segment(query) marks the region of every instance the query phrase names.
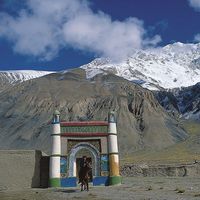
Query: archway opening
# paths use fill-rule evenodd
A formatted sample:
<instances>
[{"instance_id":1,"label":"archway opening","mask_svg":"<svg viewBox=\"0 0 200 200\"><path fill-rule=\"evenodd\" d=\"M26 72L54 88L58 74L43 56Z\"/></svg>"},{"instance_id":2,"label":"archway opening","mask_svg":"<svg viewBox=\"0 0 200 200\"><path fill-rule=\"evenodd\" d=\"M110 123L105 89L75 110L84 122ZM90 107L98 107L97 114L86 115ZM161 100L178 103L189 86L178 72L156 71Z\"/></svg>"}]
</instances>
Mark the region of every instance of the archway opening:
<instances>
[{"instance_id":1,"label":"archway opening","mask_svg":"<svg viewBox=\"0 0 200 200\"><path fill-rule=\"evenodd\" d=\"M69 157L69 177L77 177L78 172L80 164L78 167L78 165L80 161L77 161L77 158L82 158L83 155L87 156L92 162L92 176L99 176L100 172L100 152L92 144L83 142L74 146L71 151Z\"/></svg>"},{"instance_id":2,"label":"archway opening","mask_svg":"<svg viewBox=\"0 0 200 200\"><path fill-rule=\"evenodd\" d=\"M76 157L76 176L79 180L79 173L83 156L86 156L87 163L88 162L91 164L92 168L92 169L89 173L90 180L88 181L91 182L92 182L94 172L95 168L95 160L94 156L91 152L91 151L85 148L81 149L77 152Z\"/></svg>"}]
</instances>

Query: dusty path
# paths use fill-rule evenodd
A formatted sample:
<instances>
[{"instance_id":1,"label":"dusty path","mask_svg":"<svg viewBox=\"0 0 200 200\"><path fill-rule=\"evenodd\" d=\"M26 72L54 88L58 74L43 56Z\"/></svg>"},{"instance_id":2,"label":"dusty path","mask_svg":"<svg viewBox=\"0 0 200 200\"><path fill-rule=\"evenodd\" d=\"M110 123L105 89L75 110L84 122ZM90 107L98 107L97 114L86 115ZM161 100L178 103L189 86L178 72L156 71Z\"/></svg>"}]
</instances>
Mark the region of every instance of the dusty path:
<instances>
[{"instance_id":1,"label":"dusty path","mask_svg":"<svg viewBox=\"0 0 200 200\"><path fill-rule=\"evenodd\" d=\"M143 178L127 177L123 179L123 184L119 186L111 187L91 187L89 192L80 192L79 188L74 188L50 189L52 188L44 189L34 189L14 190L3 188L1 188L0 195L0 200L49 200L56 200L79 199L89 199L87 200L107 199L130 200L128 199L139 200L200 200L200 178L191 178L187 177L179 178L171 178L161 177L149 178L151 177Z\"/></svg>"}]
</instances>

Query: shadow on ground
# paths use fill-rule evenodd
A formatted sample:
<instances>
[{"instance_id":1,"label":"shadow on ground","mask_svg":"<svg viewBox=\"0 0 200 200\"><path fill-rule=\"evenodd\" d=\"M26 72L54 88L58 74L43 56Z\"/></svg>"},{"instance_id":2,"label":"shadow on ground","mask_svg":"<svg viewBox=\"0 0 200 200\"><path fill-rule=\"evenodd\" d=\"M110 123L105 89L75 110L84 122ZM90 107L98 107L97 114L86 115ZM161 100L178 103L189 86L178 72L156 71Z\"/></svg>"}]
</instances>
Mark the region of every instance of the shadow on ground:
<instances>
[{"instance_id":1,"label":"shadow on ground","mask_svg":"<svg viewBox=\"0 0 200 200\"><path fill-rule=\"evenodd\" d=\"M58 189L54 192L59 192L68 193L72 193L79 192L81 190L75 189Z\"/></svg>"}]
</instances>

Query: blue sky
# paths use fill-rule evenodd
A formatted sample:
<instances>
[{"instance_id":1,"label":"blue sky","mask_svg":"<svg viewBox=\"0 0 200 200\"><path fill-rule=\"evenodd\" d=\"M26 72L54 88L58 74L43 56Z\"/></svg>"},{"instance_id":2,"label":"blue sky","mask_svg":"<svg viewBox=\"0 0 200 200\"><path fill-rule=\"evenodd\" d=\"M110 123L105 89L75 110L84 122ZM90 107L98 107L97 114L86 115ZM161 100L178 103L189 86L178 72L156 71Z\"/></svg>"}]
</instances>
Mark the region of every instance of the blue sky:
<instances>
[{"instance_id":1,"label":"blue sky","mask_svg":"<svg viewBox=\"0 0 200 200\"><path fill-rule=\"evenodd\" d=\"M15 0L0 0L0 70L26 69L49 70L61 70L80 66L89 62L97 57L110 57L114 59L123 58L134 49L162 46L171 43L178 41L186 43L200 42L200 0L123 0L72 0L23 0L19 1Z\"/></svg>"}]
</instances>

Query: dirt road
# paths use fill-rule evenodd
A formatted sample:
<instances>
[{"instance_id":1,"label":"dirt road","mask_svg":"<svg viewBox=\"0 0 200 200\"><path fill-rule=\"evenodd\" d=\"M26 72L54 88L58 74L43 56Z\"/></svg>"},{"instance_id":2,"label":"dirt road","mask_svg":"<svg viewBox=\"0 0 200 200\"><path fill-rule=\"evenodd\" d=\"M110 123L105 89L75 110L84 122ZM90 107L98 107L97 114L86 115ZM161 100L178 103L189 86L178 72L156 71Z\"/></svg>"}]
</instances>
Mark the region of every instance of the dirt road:
<instances>
[{"instance_id":1,"label":"dirt road","mask_svg":"<svg viewBox=\"0 0 200 200\"><path fill-rule=\"evenodd\" d=\"M52 200L83 199L93 200L102 199L102 200L107 199L127 200L131 199L136 200L200 200L200 178L195 178L183 177L179 178L165 177L158 177L150 178L152 177L143 178L127 177L123 179L123 184L119 186L101 187L90 187L90 192L81 192L79 188L63 188L55 189L57 188L39 189L33 189L13 190L4 188L0 188L0 199L3 200Z\"/></svg>"}]
</instances>

